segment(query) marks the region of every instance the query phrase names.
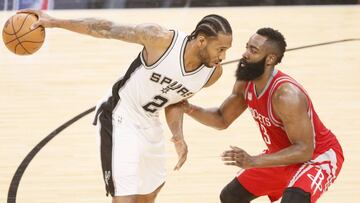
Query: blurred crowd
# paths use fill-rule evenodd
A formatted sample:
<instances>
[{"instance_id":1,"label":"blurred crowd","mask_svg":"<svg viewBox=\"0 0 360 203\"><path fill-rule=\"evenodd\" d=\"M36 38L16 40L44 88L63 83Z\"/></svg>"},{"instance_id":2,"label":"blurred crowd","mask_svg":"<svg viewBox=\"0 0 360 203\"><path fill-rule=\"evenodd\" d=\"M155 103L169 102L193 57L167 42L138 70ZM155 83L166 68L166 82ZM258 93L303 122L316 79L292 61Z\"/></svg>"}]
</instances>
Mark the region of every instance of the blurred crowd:
<instances>
[{"instance_id":1,"label":"blurred crowd","mask_svg":"<svg viewBox=\"0 0 360 203\"><path fill-rule=\"evenodd\" d=\"M313 5L336 4L356 4L360 2L360 0L149 0L88 0L88 7L91 8L144 8L151 7L149 8L160 7L213 7L220 6L218 7L235 6L245 6L268 5Z\"/></svg>"},{"instance_id":2,"label":"blurred crowd","mask_svg":"<svg viewBox=\"0 0 360 203\"><path fill-rule=\"evenodd\" d=\"M26 8L61 9L88 9L86 8L95 9L118 8L147 8L190 7L216 7L239 6L255 6L260 5L264 6L269 5L318 5L341 4L359 4L360 0L0 0L0 8L4 8L4 10L8 10Z\"/></svg>"}]
</instances>

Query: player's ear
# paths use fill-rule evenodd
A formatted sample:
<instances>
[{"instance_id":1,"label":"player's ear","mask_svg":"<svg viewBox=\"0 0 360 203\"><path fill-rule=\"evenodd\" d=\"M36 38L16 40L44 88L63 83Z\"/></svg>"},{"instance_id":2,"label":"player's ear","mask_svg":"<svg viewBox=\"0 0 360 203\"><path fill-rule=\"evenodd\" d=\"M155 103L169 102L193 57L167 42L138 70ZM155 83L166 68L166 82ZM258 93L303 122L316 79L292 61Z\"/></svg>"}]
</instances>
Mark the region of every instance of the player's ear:
<instances>
[{"instance_id":1,"label":"player's ear","mask_svg":"<svg viewBox=\"0 0 360 203\"><path fill-rule=\"evenodd\" d=\"M207 43L206 37L202 34L199 34L196 39L197 41L198 46L201 48L205 47Z\"/></svg>"},{"instance_id":2,"label":"player's ear","mask_svg":"<svg viewBox=\"0 0 360 203\"><path fill-rule=\"evenodd\" d=\"M278 57L274 54L269 54L266 59L266 64L275 65L277 63Z\"/></svg>"}]
</instances>

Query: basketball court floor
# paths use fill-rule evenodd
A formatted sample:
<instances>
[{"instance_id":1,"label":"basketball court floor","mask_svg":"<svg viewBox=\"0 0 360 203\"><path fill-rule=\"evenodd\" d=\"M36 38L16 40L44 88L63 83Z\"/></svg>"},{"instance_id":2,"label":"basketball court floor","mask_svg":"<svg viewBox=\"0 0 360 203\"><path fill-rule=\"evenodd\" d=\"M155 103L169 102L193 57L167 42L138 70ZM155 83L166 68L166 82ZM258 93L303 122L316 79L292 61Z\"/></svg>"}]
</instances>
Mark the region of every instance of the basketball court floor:
<instances>
[{"instance_id":1,"label":"basketball court floor","mask_svg":"<svg viewBox=\"0 0 360 203\"><path fill-rule=\"evenodd\" d=\"M140 50L140 46L119 41L93 38L58 29L47 29L45 45L32 56L18 56L11 53L0 42L0 203L62 203L66 202L87 203L99 203L112 202L105 196L104 185L101 177L100 162L96 140L96 129L91 124L94 113L86 115L59 133L41 149L35 148L38 152L32 160L27 160L28 165L21 178L15 194L8 198L9 186L14 193L13 175L28 154L39 142L64 123L92 107L104 95L114 82L126 69ZM296 78L307 90L321 119L337 136L343 147L345 158L343 169L335 183L318 203L349 203L360 202L360 155L360 40L355 40L288 51L278 68ZM259 28L268 26L278 29L285 35L289 48L293 48L325 42L348 39L360 38L360 6L299 6L293 7L278 7L197 8L105 10L58 10L48 12L57 18L68 18L100 17L123 23L155 22L172 29L178 29L190 33L201 18L209 13L215 13L225 16L230 22L233 28L234 36L233 46L228 52L226 61L239 59L250 36ZM259 132L249 113L247 111L226 130L220 131L202 125L185 116L184 132L189 148L188 160L180 171L172 171L178 159L171 142L168 143L168 181L158 197L158 203L217 203L220 190L233 178L239 168L224 165L218 155L230 145L239 146L253 155L260 153L265 147ZM231 63L224 66L224 74L215 85L200 92L191 99L192 103L207 107L217 106L230 94L234 81L234 73L237 63ZM1 12L0 19L0 26L15 12ZM270 202L264 197L253 201L259 203ZM170 140L170 133L164 122L165 134Z\"/></svg>"}]
</instances>

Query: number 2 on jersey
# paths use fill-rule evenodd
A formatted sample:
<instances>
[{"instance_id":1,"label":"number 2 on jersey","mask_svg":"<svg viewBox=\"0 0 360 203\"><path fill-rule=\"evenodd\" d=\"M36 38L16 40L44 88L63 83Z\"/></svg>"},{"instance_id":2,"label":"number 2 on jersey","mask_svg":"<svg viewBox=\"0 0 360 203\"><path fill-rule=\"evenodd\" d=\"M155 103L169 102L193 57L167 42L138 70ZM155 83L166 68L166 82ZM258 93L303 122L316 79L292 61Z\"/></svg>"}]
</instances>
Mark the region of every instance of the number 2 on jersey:
<instances>
[{"instance_id":1,"label":"number 2 on jersey","mask_svg":"<svg viewBox=\"0 0 360 203\"><path fill-rule=\"evenodd\" d=\"M160 108L165 105L168 101L168 99L163 97L159 95L158 95L153 98L153 101L150 102L143 106L143 109L146 111L153 113L155 112Z\"/></svg>"}]
</instances>

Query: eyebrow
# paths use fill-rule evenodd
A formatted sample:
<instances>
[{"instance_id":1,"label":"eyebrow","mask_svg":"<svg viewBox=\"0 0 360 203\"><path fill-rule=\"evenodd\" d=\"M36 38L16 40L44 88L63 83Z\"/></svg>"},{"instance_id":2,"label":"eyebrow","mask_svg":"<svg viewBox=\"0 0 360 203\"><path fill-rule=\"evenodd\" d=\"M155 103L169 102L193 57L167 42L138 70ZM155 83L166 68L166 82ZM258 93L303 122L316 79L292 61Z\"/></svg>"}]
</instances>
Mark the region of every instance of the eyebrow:
<instances>
[{"instance_id":1,"label":"eyebrow","mask_svg":"<svg viewBox=\"0 0 360 203\"><path fill-rule=\"evenodd\" d=\"M252 49L261 50L259 48L253 45L249 45L249 43L247 43L246 46L250 47Z\"/></svg>"},{"instance_id":2,"label":"eyebrow","mask_svg":"<svg viewBox=\"0 0 360 203\"><path fill-rule=\"evenodd\" d=\"M226 47L228 46L221 46L217 48L223 48L227 49L231 47L232 46Z\"/></svg>"}]
</instances>

